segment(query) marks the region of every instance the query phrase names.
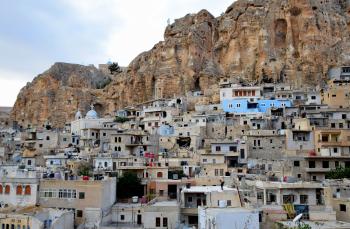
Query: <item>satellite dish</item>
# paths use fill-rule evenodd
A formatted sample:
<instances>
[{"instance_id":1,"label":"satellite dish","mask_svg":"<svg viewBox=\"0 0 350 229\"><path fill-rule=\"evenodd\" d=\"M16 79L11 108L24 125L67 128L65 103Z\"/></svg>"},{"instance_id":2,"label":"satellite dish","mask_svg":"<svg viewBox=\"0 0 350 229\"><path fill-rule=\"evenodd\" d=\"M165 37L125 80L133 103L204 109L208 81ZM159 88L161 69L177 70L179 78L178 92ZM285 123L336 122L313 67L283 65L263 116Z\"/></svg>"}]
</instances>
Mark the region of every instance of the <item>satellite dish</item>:
<instances>
[{"instance_id":1,"label":"satellite dish","mask_svg":"<svg viewBox=\"0 0 350 229\"><path fill-rule=\"evenodd\" d=\"M293 222L297 222L300 221L300 220L303 215L302 213L298 215L293 219Z\"/></svg>"}]
</instances>

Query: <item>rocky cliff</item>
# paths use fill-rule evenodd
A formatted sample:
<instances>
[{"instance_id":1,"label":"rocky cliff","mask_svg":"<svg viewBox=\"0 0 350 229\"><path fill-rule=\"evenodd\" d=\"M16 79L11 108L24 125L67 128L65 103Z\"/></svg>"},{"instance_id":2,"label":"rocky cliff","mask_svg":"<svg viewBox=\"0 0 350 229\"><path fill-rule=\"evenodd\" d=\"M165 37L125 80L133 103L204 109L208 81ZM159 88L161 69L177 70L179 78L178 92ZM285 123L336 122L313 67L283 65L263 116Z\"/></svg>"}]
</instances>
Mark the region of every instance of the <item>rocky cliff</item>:
<instances>
[{"instance_id":1,"label":"rocky cliff","mask_svg":"<svg viewBox=\"0 0 350 229\"><path fill-rule=\"evenodd\" d=\"M59 63L55 63L50 69L39 75L30 83L21 89L11 113L11 117L25 128L29 124L36 126L40 126L44 124L49 123L57 127L63 127L66 121L71 121L78 109L82 111L86 112L91 104L95 104L96 109L101 113L104 113L105 104L100 104L100 99L103 89L100 89L110 82L110 77L99 70L92 66L84 66L75 64Z\"/></svg>"},{"instance_id":2,"label":"rocky cliff","mask_svg":"<svg viewBox=\"0 0 350 229\"><path fill-rule=\"evenodd\" d=\"M159 42L150 50L139 55L131 62L126 71L116 78L102 91L95 92L89 87L79 87L79 91L85 91L80 98L90 102L91 98L101 101L101 111L108 113L120 107L162 97L171 97L175 95L184 95L187 91L200 90L209 98L205 102L218 102L218 81L222 78L229 78L254 83L269 79L276 82L288 82L298 87L306 85L313 85L320 84L326 79L328 70L334 66L350 64L350 44L349 40L350 22L350 2L343 0L237 0L220 16L216 18L204 9L196 14L189 14L177 20L166 28L164 35L164 41ZM15 105L12 117L17 120L21 119L41 122L48 119L57 124L61 124L63 119L68 117L72 118L72 112L64 113L76 107L78 100L74 99L70 104L66 100L72 96L69 90L76 87L62 87L59 80L55 80L50 77L39 77L42 84L34 82L22 90ZM30 105L34 103L39 104L40 111ZM53 81L53 85L49 91L45 85L49 85ZM55 105L51 106L49 101L56 101Z\"/></svg>"}]
</instances>

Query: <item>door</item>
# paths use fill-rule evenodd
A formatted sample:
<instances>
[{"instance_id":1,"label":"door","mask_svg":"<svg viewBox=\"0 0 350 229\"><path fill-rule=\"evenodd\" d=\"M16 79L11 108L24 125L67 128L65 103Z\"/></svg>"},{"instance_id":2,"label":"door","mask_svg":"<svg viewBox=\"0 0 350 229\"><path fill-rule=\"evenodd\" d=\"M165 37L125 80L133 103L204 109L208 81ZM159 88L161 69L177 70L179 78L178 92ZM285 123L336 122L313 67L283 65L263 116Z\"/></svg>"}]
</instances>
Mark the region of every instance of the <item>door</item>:
<instances>
[{"instance_id":1,"label":"door","mask_svg":"<svg viewBox=\"0 0 350 229\"><path fill-rule=\"evenodd\" d=\"M142 216L143 215L139 214L137 216L137 224L140 225L142 224Z\"/></svg>"}]
</instances>

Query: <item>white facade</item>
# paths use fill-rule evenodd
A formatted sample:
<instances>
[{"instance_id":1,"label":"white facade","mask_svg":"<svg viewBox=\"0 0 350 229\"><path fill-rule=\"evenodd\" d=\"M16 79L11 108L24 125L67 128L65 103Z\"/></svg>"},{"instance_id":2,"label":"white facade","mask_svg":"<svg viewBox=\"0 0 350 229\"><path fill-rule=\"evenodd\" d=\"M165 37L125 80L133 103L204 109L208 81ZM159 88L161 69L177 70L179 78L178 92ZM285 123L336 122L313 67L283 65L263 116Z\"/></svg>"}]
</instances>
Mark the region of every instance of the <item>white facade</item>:
<instances>
[{"instance_id":1,"label":"white facade","mask_svg":"<svg viewBox=\"0 0 350 229\"><path fill-rule=\"evenodd\" d=\"M247 87L234 84L230 86L232 87L226 88L221 88L220 91L220 102L225 101L223 100L240 99L246 98L249 99L257 99L261 97L261 88L259 87Z\"/></svg>"},{"instance_id":2,"label":"white facade","mask_svg":"<svg viewBox=\"0 0 350 229\"><path fill-rule=\"evenodd\" d=\"M23 170L10 169L8 170L1 171L0 186L0 203L5 205L16 206L34 206L37 202L38 178L37 180L36 176L36 172Z\"/></svg>"},{"instance_id":3,"label":"white facade","mask_svg":"<svg viewBox=\"0 0 350 229\"><path fill-rule=\"evenodd\" d=\"M198 211L198 215L199 229L209 229L213 228L218 229L239 229L243 228L248 229L259 229L259 214L257 211L241 208L205 208L199 207Z\"/></svg>"}]
</instances>

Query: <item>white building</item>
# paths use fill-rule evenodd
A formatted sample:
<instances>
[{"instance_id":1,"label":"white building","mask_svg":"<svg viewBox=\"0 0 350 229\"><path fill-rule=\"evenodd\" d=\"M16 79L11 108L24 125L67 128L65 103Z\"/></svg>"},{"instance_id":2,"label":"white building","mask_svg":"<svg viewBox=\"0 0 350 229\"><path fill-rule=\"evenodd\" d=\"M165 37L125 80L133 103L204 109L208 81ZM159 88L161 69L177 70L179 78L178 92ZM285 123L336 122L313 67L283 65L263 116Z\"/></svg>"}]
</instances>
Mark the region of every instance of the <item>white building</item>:
<instances>
[{"instance_id":1,"label":"white building","mask_svg":"<svg viewBox=\"0 0 350 229\"><path fill-rule=\"evenodd\" d=\"M31 206L36 205L37 201L38 180L36 176L36 171L18 170L16 166L3 169L0 172L0 203L5 206Z\"/></svg>"},{"instance_id":2,"label":"white building","mask_svg":"<svg viewBox=\"0 0 350 229\"><path fill-rule=\"evenodd\" d=\"M86 116L84 118L79 110L78 111L75 116L75 120L71 122L71 132L74 136L72 140L72 143L76 145L85 146L91 145L92 146L95 141L99 139L99 133L101 128L103 128L103 124L106 122L111 122L114 120L111 118L99 118L98 114L97 113L91 105L91 110L87 112Z\"/></svg>"},{"instance_id":3,"label":"white building","mask_svg":"<svg viewBox=\"0 0 350 229\"><path fill-rule=\"evenodd\" d=\"M207 208L199 207L198 211L199 223L199 229L209 229L213 228L218 229L239 229L243 228L248 229L259 229L259 215L258 211L242 208Z\"/></svg>"}]
</instances>

